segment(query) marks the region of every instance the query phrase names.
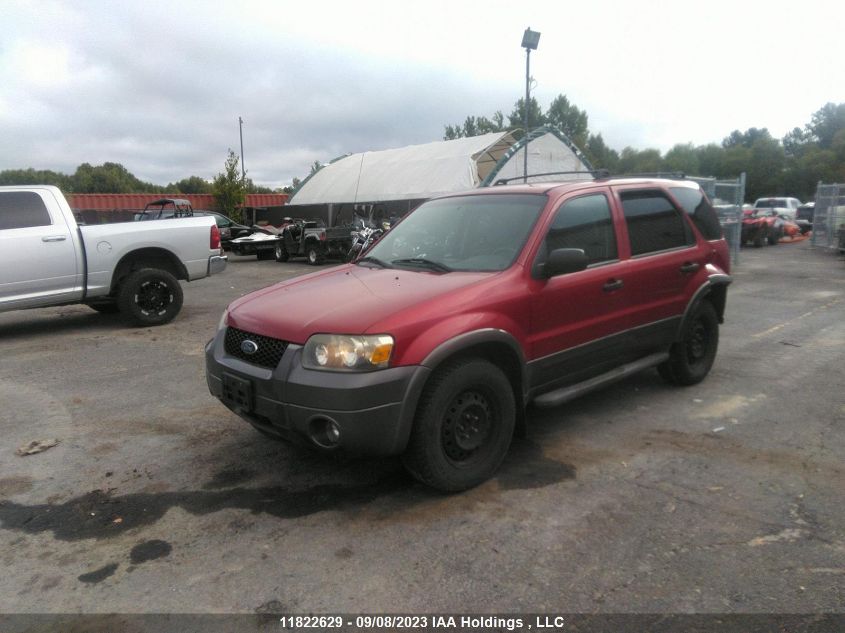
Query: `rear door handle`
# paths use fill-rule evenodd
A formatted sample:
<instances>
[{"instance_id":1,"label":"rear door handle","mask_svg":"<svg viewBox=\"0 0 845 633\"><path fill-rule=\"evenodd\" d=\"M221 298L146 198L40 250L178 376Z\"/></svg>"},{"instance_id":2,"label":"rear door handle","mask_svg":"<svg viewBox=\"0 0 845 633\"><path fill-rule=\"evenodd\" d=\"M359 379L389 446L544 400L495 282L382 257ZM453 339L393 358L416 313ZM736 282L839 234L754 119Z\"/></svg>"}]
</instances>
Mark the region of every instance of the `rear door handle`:
<instances>
[{"instance_id":1,"label":"rear door handle","mask_svg":"<svg viewBox=\"0 0 845 633\"><path fill-rule=\"evenodd\" d=\"M41 238L43 242L54 242L65 241L68 237L64 235L57 235L55 236L45 236Z\"/></svg>"},{"instance_id":2,"label":"rear door handle","mask_svg":"<svg viewBox=\"0 0 845 633\"><path fill-rule=\"evenodd\" d=\"M697 271L701 267L699 263L695 262L685 262L680 268L681 273L693 273Z\"/></svg>"},{"instance_id":3,"label":"rear door handle","mask_svg":"<svg viewBox=\"0 0 845 633\"><path fill-rule=\"evenodd\" d=\"M609 279L603 286L603 290L606 292L611 292L620 289L624 286L624 282L620 279Z\"/></svg>"}]
</instances>

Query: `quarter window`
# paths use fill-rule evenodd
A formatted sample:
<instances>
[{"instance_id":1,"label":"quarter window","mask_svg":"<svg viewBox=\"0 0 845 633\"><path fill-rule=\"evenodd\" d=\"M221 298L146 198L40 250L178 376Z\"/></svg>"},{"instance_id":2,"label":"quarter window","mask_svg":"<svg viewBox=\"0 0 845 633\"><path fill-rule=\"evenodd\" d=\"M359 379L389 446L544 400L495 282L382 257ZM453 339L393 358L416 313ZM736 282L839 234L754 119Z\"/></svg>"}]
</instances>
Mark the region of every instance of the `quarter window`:
<instances>
[{"instance_id":1,"label":"quarter window","mask_svg":"<svg viewBox=\"0 0 845 633\"><path fill-rule=\"evenodd\" d=\"M48 226L52 224L50 216L41 197L36 192L16 191L0 193L0 230L24 228L42 226Z\"/></svg>"},{"instance_id":2,"label":"quarter window","mask_svg":"<svg viewBox=\"0 0 845 633\"><path fill-rule=\"evenodd\" d=\"M722 236L722 231L717 214L701 191L690 187L676 187L669 190L688 214L704 238L708 240L719 240Z\"/></svg>"},{"instance_id":3,"label":"quarter window","mask_svg":"<svg viewBox=\"0 0 845 633\"><path fill-rule=\"evenodd\" d=\"M588 258L590 264L617 259L617 244L609 205L606 197L602 194L584 196L567 201L557 212L546 238L546 252L562 248L572 248L583 249Z\"/></svg>"},{"instance_id":4,"label":"quarter window","mask_svg":"<svg viewBox=\"0 0 845 633\"><path fill-rule=\"evenodd\" d=\"M694 242L691 230L682 216L667 197L661 191L648 190L644 191L628 191L621 194L623 210L627 225L632 256L687 246Z\"/></svg>"}]
</instances>

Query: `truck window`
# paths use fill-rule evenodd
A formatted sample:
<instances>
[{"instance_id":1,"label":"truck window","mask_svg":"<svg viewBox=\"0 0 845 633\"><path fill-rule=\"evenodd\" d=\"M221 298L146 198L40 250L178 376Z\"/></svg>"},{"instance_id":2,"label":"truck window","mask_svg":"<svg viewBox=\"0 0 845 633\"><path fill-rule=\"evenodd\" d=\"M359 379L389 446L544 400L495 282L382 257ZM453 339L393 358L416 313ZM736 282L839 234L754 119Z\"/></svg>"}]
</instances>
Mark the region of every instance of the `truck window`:
<instances>
[{"instance_id":1,"label":"truck window","mask_svg":"<svg viewBox=\"0 0 845 633\"><path fill-rule=\"evenodd\" d=\"M681 215L671 202L662 192L653 190L622 192L621 197L624 214L627 225L632 256L687 246L695 242L691 231Z\"/></svg>"},{"instance_id":2,"label":"truck window","mask_svg":"<svg viewBox=\"0 0 845 633\"><path fill-rule=\"evenodd\" d=\"M557 212L546 237L547 252L561 248L574 248L583 249L588 258L590 264L617 259L617 244L608 201L602 193L580 197L567 201Z\"/></svg>"},{"instance_id":3,"label":"truck window","mask_svg":"<svg viewBox=\"0 0 845 633\"><path fill-rule=\"evenodd\" d=\"M50 216L40 195L34 192L12 192L0 192L0 230L24 228L42 226L48 226L52 224Z\"/></svg>"}]
</instances>

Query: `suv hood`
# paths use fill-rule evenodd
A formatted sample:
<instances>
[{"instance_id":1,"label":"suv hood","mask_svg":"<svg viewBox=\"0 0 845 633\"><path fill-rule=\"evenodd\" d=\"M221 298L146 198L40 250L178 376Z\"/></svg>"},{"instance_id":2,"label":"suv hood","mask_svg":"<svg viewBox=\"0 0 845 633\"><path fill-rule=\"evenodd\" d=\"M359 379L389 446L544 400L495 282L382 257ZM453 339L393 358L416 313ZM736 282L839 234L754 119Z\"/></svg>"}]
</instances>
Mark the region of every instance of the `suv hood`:
<instances>
[{"instance_id":1,"label":"suv hood","mask_svg":"<svg viewBox=\"0 0 845 633\"><path fill-rule=\"evenodd\" d=\"M382 269L351 265L346 265L322 272L286 281L242 297L229 306L228 325L250 332L303 345L313 333L361 334L391 315L409 308L418 306L428 300L480 282L496 274L487 272L455 272L443 274L403 269Z\"/></svg>"}]
</instances>

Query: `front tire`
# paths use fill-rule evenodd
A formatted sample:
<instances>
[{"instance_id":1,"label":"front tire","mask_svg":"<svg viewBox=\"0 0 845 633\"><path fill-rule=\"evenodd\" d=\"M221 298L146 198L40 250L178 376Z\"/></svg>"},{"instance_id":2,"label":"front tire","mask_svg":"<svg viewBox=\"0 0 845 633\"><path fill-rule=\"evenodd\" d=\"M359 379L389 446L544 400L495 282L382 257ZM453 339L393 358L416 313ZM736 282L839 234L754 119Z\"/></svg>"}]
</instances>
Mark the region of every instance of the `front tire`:
<instances>
[{"instance_id":1,"label":"front tire","mask_svg":"<svg viewBox=\"0 0 845 633\"><path fill-rule=\"evenodd\" d=\"M703 300L696 308L685 325L681 340L673 344L670 350L670 359L658 366L659 373L667 382L678 385L687 386L699 383L707 376L714 362L718 346L719 331L717 314L711 302Z\"/></svg>"},{"instance_id":2,"label":"front tire","mask_svg":"<svg viewBox=\"0 0 845 633\"><path fill-rule=\"evenodd\" d=\"M402 458L404 466L419 481L443 492L455 492L469 489L489 479L497 469L507 453L514 431L516 415L516 404L512 385L502 371L490 362L480 359L466 359L451 363L437 370L426 386L421 397L407 449Z\"/></svg>"},{"instance_id":3,"label":"front tire","mask_svg":"<svg viewBox=\"0 0 845 633\"><path fill-rule=\"evenodd\" d=\"M145 268L131 273L122 283L119 289L117 304L124 316L134 324L140 326L151 326L164 324L172 320L180 311L183 301L183 292L178 280L168 272L160 269Z\"/></svg>"},{"instance_id":4,"label":"front tire","mask_svg":"<svg viewBox=\"0 0 845 633\"><path fill-rule=\"evenodd\" d=\"M287 262L289 259L289 253L284 245L281 241L275 245L274 250L274 257L277 262Z\"/></svg>"}]
</instances>

